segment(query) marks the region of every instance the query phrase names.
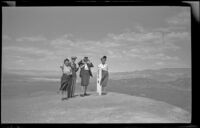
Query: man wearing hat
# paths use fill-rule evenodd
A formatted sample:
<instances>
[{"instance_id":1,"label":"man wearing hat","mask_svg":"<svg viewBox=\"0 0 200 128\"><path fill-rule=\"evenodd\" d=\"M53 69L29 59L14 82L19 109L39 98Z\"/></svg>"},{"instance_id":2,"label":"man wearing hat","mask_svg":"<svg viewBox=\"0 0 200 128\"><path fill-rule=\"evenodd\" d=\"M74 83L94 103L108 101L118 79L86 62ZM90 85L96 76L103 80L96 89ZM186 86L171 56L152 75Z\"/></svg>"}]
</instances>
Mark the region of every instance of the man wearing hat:
<instances>
[{"instance_id":1,"label":"man wearing hat","mask_svg":"<svg viewBox=\"0 0 200 128\"><path fill-rule=\"evenodd\" d=\"M77 58L76 56L72 56L71 58L71 62L72 74L72 83L70 97L74 97L76 82L77 77L76 72L77 72L79 68L77 67L75 62Z\"/></svg>"},{"instance_id":2,"label":"man wearing hat","mask_svg":"<svg viewBox=\"0 0 200 128\"><path fill-rule=\"evenodd\" d=\"M83 60L82 60L78 63L81 70L80 71L81 82L81 86L83 87L84 94L80 96L86 96L87 95L86 90L87 92L87 86L89 85L89 81L90 77L92 77L91 67L94 67L92 63L89 61L88 57L84 57Z\"/></svg>"}]
</instances>

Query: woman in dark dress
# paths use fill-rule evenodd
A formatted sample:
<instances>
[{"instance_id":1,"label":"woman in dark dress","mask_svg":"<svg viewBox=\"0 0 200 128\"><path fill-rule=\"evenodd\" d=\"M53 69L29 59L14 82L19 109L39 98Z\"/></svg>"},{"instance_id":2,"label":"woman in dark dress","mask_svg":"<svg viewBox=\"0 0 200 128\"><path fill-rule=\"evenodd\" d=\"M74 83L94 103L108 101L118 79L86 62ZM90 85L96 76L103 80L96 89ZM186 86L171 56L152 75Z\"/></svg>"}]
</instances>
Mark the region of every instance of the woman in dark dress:
<instances>
[{"instance_id":1,"label":"woman in dark dress","mask_svg":"<svg viewBox=\"0 0 200 128\"><path fill-rule=\"evenodd\" d=\"M59 90L62 92L62 100L70 98L71 92L70 87L71 89L72 81L72 70L70 64L69 59L65 59L64 62L63 66L60 66L62 70L63 73L61 79L61 85ZM67 93L67 97L64 97L64 93Z\"/></svg>"},{"instance_id":2,"label":"woman in dark dress","mask_svg":"<svg viewBox=\"0 0 200 128\"><path fill-rule=\"evenodd\" d=\"M77 66L75 62L77 58L78 57L73 56L72 58L71 56L71 61L72 75L72 79L71 92L71 97L72 97L76 96L74 95L75 93L76 81L77 77L76 72L77 72L79 68Z\"/></svg>"},{"instance_id":3,"label":"woman in dark dress","mask_svg":"<svg viewBox=\"0 0 200 128\"><path fill-rule=\"evenodd\" d=\"M84 96L89 95L85 92L87 91L87 87L89 84L90 77L92 77L91 67L94 67L92 63L89 61L88 57L83 57L85 58L78 63L81 70L80 69L81 84L82 88L83 86L83 95L80 96Z\"/></svg>"}]
</instances>

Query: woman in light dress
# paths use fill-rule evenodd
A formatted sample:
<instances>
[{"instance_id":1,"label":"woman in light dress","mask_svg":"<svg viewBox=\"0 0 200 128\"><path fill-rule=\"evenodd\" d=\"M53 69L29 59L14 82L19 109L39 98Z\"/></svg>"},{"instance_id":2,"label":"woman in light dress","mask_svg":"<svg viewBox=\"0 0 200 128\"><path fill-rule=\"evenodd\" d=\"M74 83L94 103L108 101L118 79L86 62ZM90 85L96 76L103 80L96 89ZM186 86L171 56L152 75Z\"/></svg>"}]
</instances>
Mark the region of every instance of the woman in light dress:
<instances>
[{"instance_id":1,"label":"woman in light dress","mask_svg":"<svg viewBox=\"0 0 200 128\"><path fill-rule=\"evenodd\" d=\"M63 65L59 67L62 69L62 74L63 72L61 79L61 85L59 91L63 92L62 93L62 100L64 100L70 98L71 94L71 90L69 89L71 89L72 81L72 69L70 65L69 59L66 58L64 61ZM67 97L63 97L66 96L63 94L66 94L67 92Z\"/></svg>"},{"instance_id":2,"label":"woman in light dress","mask_svg":"<svg viewBox=\"0 0 200 128\"><path fill-rule=\"evenodd\" d=\"M98 82L97 85L97 89L99 90L97 90L99 93L99 95L104 94L105 96L106 92L106 89L105 89L107 85L109 77L108 69L108 65L106 63L107 57L105 56L104 55L101 59L101 64L98 65L98 78L100 78L99 83L100 87L98 87ZM99 76L100 75L102 76Z\"/></svg>"}]
</instances>

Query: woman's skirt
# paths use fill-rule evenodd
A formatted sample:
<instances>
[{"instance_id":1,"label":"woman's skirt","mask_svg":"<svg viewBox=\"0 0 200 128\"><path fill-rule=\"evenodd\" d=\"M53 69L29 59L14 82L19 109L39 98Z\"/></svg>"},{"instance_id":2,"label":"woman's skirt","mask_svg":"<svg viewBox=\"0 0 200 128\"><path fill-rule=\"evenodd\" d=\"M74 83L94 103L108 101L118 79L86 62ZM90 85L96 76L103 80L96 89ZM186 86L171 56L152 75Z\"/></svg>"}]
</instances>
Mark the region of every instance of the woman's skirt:
<instances>
[{"instance_id":1,"label":"woman's skirt","mask_svg":"<svg viewBox=\"0 0 200 128\"><path fill-rule=\"evenodd\" d=\"M60 90L63 91L67 91L67 89L71 86L72 82L72 76L71 75L63 74L61 78L61 85Z\"/></svg>"},{"instance_id":2,"label":"woman's skirt","mask_svg":"<svg viewBox=\"0 0 200 128\"><path fill-rule=\"evenodd\" d=\"M76 75L74 75L73 77L72 75L72 79L71 92L71 96L74 96L76 83Z\"/></svg>"},{"instance_id":3,"label":"woman's skirt","mask_svg":"<svg viewBox=\"0 0 200 128\"><path fill-rule=\"evenodd\" d=\"M89 70L84 70L82 71L81 80L81 86L88 86L89 84L90 74Z\"/></svg>"},{"instance_id":4,"label":"woman's skirt","mask_svg":"<svg viewBox=\"0 0 200 128\"><path fill-rule=\"evenodd\" d=\"M102 87L106 87L107 85L109 76L108 71L102 70L102 78L100 84Z\"/></svg>"}]
</instances>

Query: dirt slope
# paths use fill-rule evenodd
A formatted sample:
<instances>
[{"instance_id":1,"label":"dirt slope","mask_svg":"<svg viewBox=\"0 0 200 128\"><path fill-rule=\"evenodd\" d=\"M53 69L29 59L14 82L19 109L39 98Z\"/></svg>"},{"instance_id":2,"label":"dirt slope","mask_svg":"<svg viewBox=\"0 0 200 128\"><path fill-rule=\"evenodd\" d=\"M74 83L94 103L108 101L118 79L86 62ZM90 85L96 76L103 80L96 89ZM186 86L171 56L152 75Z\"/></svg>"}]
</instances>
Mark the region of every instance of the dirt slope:
<instances>
[{"instance_id":1,"label":"dirt slope","mask_svg":"<svg viewBox=\"0 0 200 128\"><path fill-rule=\"evenodd\" d=\"M14 100L1 100L1 119L2 123L189 123L191 119L191 115L187 112L182 109L168 104L164 102L157 101L145 98L110 92L107 95L99 96L94 92L90 92L91 95L84 97L76 96L75 98L63 101L60 100L60 95L56 94L48 94L40 95L30 98L26 98Z\"/></svg>"}]
</instances>

